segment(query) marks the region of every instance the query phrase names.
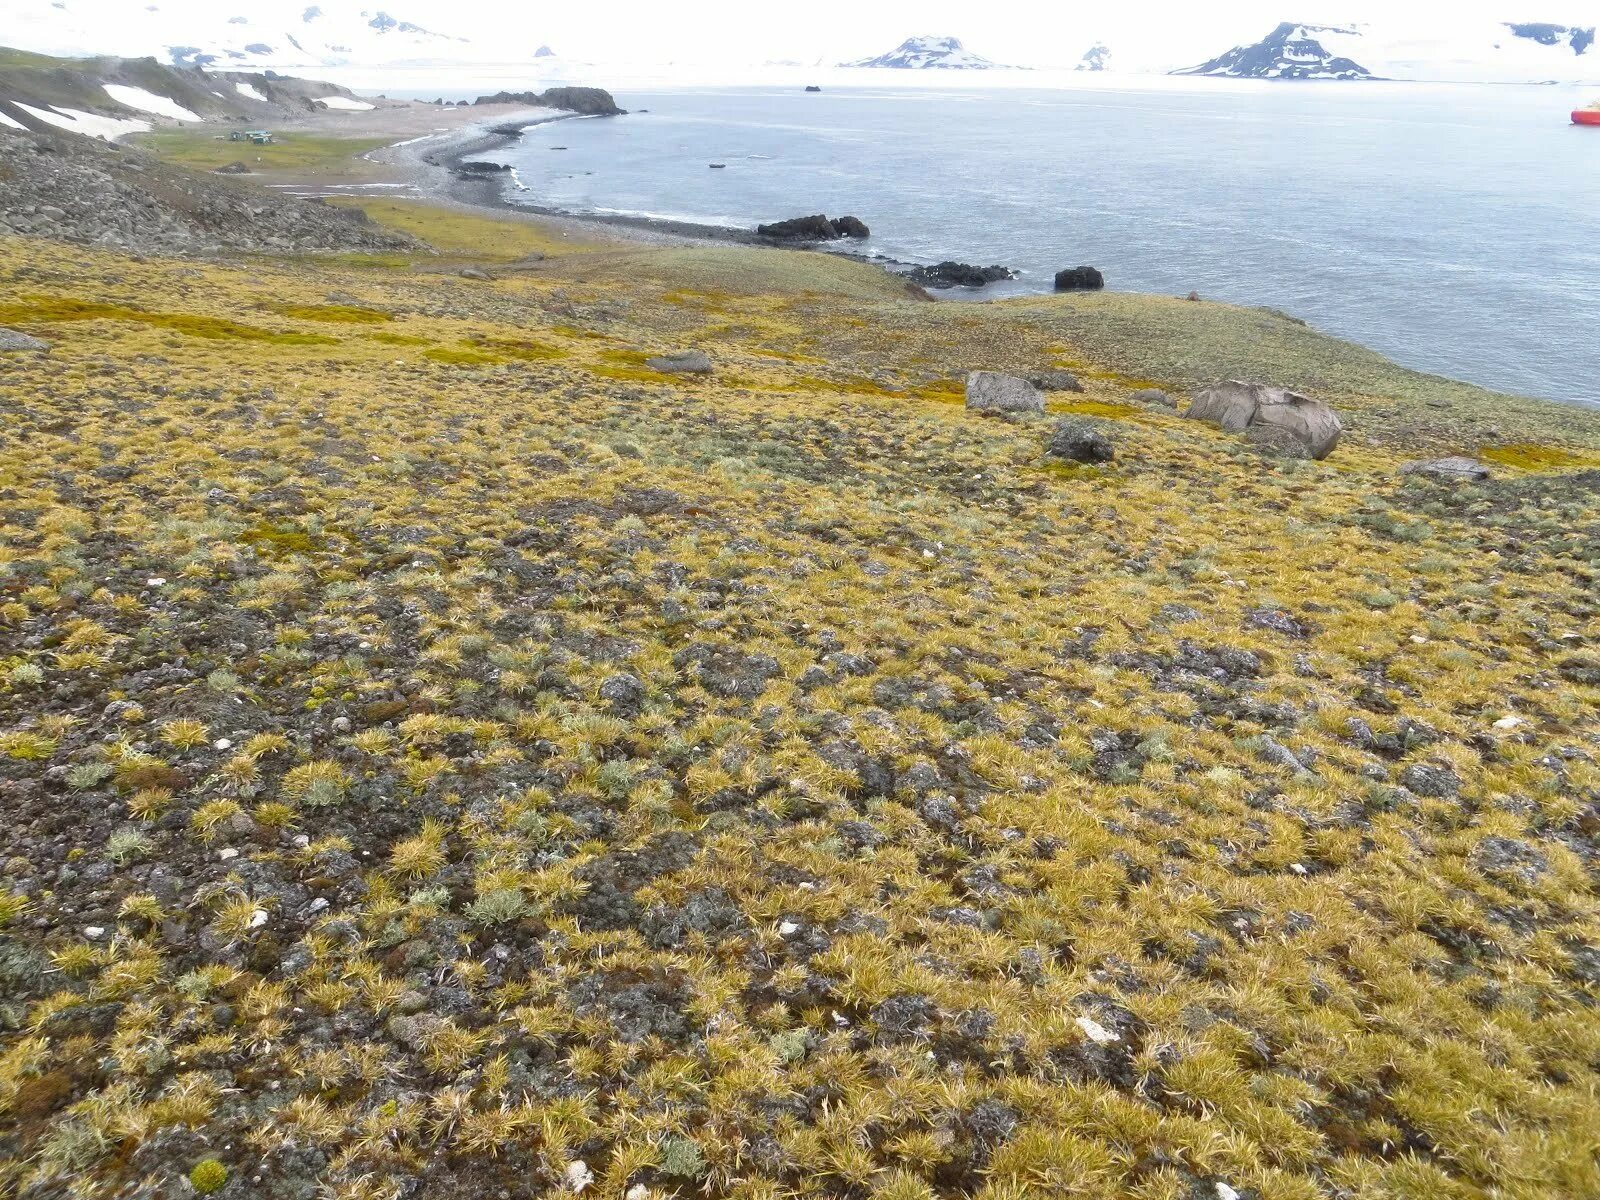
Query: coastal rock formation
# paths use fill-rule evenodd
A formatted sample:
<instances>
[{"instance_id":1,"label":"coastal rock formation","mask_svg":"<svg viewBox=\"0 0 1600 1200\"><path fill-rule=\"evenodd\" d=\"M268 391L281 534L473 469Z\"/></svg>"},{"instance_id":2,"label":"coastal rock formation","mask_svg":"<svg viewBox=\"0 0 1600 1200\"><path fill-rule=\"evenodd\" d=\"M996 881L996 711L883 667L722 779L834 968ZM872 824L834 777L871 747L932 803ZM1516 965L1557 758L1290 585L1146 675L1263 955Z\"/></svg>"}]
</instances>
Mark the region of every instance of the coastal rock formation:
<instances>
[{"instance_id":1,"label":"coastal rock formation","mask_svg":"<svg viewBox=\"0 0 1600 1200\"><path fill-rule=\"evenodd\" d=\"M967 410L983 413L1042 413L1044 409L1043 396L1030 382L1019 377L991 371L973 371L967 376L965 388L965 402Z\"/></svg>"},{"instance_id":2,"label":"coastal rock formation","mask_svg":"<svg viewBox=\"0 0 1600 1200\"><path fill-rule=\"evenodd\" d=\"M1400 475L1420 474L1431 478L1449 481L1481 481L1489 478L1491 473L1487 466L1475 459L1463 456L1449 456L1444 458L1408 463L1400 468Z\"/></svg>"},{"instance_id":3,"label":"coastal rock formation","mask_svg":"<svg viewBox=\"0 0 1600 1200\"><path fill-rule=\"evenodd\" d=\"M592 87L568 87L553 87L543 92L513 92L505 91L479 97L473 101L473 105L495 105L514 104L552 108L587 116L605 116L626 115L626 111L618 106L610 93L604 89Z\"/></svg>"},{"instance_id":4,"label":"coastal rock formation","mask_svg":"<svg viewBox=\"0 0 1600 1200\"><path fill-rule=\"evenodd\" d=\"M1046 446L1046 455L1060 460L1085 464L1098 464L1112 462L1115 457L1115 449L1111 440L1094 424L1081 418L1063 418L1053 427Z\"/></svg>"},{"instance_id":5,"label":"coastal rock formation","mask_svg":"<svg viewBox=\"0 0 1600 1200\"><path fill-rule=\"evenodd\" d=\"M1258 383L1230 380L1197 391L1185 416L1209 422L1231 432L1248 433L1253 441L1267 450L1287 451L1297 447L1316 460L1324 459L1337 446L1343 427L1334 411L1322 402L1288 390Z\"/></svg>"},{"instance_id":6,"label":"coastal rock formation","mask_svg":"<svg viewBox=\"0 0 1600 1200\"><path fill-rule=\"evenodd\" d=\"M907 277L920 286L938 289L958 287L979 288L990 283L1014 278L1015 273L1009 269L998 265L983 267L947 260L931 266L919 266L907 273Z\"/></svg>"},{"instance_id":7,"label":"coastal rock formation","mask_svg":"<svg viewBox=\"0 0 1600 1200\"><path fill-rule=\"evenodd\" d=\"M1080 266L1061 270L1054 276L1054 287L1056 291L1085 290L1098 290L1104 287L1104 279L1101 270L1091 266Z\"/></svg>"},{"instance_id":8,"label":"coastal rock formation","mask_svg":"<svg viewBox=\"0 0 1600 1200\"><path fill-rule=\"evenodd\" d=\"M821 214L796 218L758 226L756 231L758 235L778 240L803 242L839 240L845 238L864 239L870 236L870 231L864 223L854 216L845 216L834 220Z\"/></svg>"},{"instance_id":9,"label":"coastal rock formation","mask_svg":"<svg viewBox=\"0 0 1600 1200\"><path fill-rule=\"evenodd\" d=\"M815 85L807 85L804 89L806 93L820 93L823 89L819 86Z\"/></svg>"},{"instance_id":10,"label":"coastal rock formation","mask_svg":"<svg viewBox=\"0 0 1600 1200\"><path fill-rule=\"evenodd\" d=\"M471 177L492 175L512 171L510 164L479 160L468 160L457 163L454 169L458 175Z\"/></svg>"}]
</instances>

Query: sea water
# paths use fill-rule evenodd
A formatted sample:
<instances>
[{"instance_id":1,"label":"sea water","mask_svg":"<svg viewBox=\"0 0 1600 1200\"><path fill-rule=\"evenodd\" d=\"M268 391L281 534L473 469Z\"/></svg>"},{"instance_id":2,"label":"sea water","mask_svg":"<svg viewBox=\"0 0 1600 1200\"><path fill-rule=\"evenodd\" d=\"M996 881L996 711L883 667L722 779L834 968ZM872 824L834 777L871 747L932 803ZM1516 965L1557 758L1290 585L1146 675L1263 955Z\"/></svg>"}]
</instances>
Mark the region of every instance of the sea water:
<instances>
[{"instance_id":1,"label":"sea water","mask_svg":"<svg viewBox=\"0 0 1600 1200\"><path fill-rule=\"evenodd\" d=\"M640 214L743 226L810 213L856 214L873 229L864 251L918 263L948 259L1017 269L1020 277L977 294L986 297L1050 290L1055 270L1086 263L1103 269L1109 287L1279 308L1415 368L1503 390L1600 405L1600 130L1571 126L1567 113L1589 97L1567 87L1155 80L1064 89L830 87L819 95L788 86L618 92L629 117L565 121L538 128L496 155L515 166L525 202L582 212Z\"/></svg>"}]
</instances>

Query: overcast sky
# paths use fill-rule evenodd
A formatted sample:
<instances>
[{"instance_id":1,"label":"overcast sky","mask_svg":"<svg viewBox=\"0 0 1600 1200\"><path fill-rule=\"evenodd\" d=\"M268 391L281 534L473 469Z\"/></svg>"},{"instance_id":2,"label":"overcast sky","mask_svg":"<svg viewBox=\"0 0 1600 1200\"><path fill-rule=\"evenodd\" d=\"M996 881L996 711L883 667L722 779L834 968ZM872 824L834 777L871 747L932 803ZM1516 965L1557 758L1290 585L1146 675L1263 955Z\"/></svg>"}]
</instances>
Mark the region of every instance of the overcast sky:
<instances>
[{"instance_id":1,"label":"overcast sky","mask_svg":"<svg viewBox=\"0 0 1600 1200\"><path fill-rule=\"evenodd\" d=\"M707 51L756 59L783 58L805 61L881 52L913 33L960 36L971 50L997 61L1025 63L1073 62L1093 40L1220 41L1219 50L1240 40L1256 40L1281 21L1328 23L1379 21L1421 33L1431 26L1471 20L1543 20L1594 23L1600 19L1600 0L1312 0L1134 0L1092 4L1038 0L877 0L845 6L834 0L811 9L729 0L665 3L660 0L608 0L594 5L540 5L518 0L384 0L390 13L446 31L456 29L477 39L493 26L550 44L564 54L586 57L700 57Z\"/></svg>"},{"instance_id":2,"label":"overcast sky","mask_svg":"<svg viewBox=\"0 0 1600 1200\"><path fill-rule=\"evenodd\" d=\"M79 26L109 39L113 30L138 23L146 7L160 7L155 21L168 30L175 26L214 27L240 14L290 32L301 27L301 13L312 3L354 19L382 10L394 17L504 51L506 61L523 61L546 42L565 58L590 62L713 63L741 68L773 60L829 63L883 52L913 33L956 36L974 52L999 63L1033 66L1072 65L1095 42L1105 41L1125 67L1135 58L1160 59L1169 47L1204 58L1265 35L1282 20L1326 24L1371 23L1386 36L1444 38L1506 20L1537 20L1586 25L1600 24L1600 0L1105 0L1093 4L1043 0L874 0L849 6L833 0L800 9L761 4L758 0L601 0L589 3L544 4L534 0L143 0L58 0ZM8 14L25 24L50 11L51 0L0 0L0 45Z\"/></svg>"}]
</instances>

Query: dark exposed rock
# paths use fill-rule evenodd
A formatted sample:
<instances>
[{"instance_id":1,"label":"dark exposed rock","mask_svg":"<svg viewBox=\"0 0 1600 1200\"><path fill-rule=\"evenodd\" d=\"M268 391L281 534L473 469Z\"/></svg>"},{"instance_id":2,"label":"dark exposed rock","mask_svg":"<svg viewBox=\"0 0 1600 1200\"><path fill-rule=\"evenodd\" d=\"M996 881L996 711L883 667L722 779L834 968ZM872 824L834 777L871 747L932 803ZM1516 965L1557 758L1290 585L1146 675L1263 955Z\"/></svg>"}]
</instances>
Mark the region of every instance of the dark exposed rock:
<instances>
[{"instance_id":1,"label":"dark exposed rock","mask_svg":"<svg viewBox=\"0 0 1600 1200\"><path fill-rule=\"evenodd\" d=\"M1104 278L1102 272L1097 268L1085 265L1058 271L1054 278L1055 291L1090 290L1098 290L1104 288Z\"/></svg>"},{"instance_id":2,"label":"dark exposed rock","mask_svg":"<svg viewBox=\"0 0 1600 1200\"><path fill-rule=\"evenodd\" d=\"M1136 403L1151 404L1169 408L1176 408L1176 402L1168 393L1160 389L1149 388L1138 390L1131 394L1130 399Z\"/></svg>"},{"instance_id":3,"label":"dark exposed rock","mask_svg":"<svg viewBox=\"0 0 1600 1200\"><path fill-rule=\"evenodd\" d=\"M1549 863L1546 855L1527 842L1498 835L1491 835L1482 839L1472 850L1469 860L1474 867L1488 876L1532 886L1548 871Z\"/></svg>"},{"instance_id":4,"label":"dark exposed rock","mask_svg":"<svg viewBox=\"0 0 1600 1200\"><path fill-rule=\"evenodd\" d=\"M868 227L857 218L850 215L833 220L822 214L795 218L768 224L758 225L756 232L761 236L783 241L805 242L838 240L844 238L863 239L871 235Z\"/></svg>"},{"instance_id":5,"label":"dark exposed rock","mask_svg":"<svg viewBox=\"0 0 1600 1200\"><path fill-rule=\"evenodd\" d=\"M474 105L514 104L557 109L587 116L606 116L625 115L625 110L618 107L610 93L604 89L589 87L554 87L540 93L530 91L517 93L502 91L493 95L481 96L474 101Z\"/></svg>"},{"instance_id":6,"label":"dark exposed rock","mask_svg":"<svg viewBox=\"0 0 1600 1200\"><path fill-rule=\"evenodd\" d=\"M1079 393L1084 390L1081 383L1072 372L1062 369L1053 369L1035 373L1027 377L1029 382L1036 388L1045 392L1060 392L1064 391Z\"/></svg>"},{"instance_id":7,"label":"dark exposed rock","mask_svg":"<svg viewBox=\"0 0 1600 1200\"><path fill-rule=\"evenodd\" d=\"M1087 464L1109 463L1115 459L1115 450L1112 441L1092 423L1083 419L1070 417L1059 420L1052 430L1045 450L1048 456L1066 461Z\"/></svg>"},{"instance_id":8,"label":"dark exposed rock","mask_svg":"<svg viewBox=\"0 0 1600 1200\"><path fill-rule=\"evenodd\" d=\"M919 266L907 273L907 278L924 287L938 289L958 287L979 288L991 283L1015 278L1015 273L1009 269L998 265L983 267L949 260L930 266Z\"/></svg>"},{"instance_id":9,"label":"dark exposed rock","mask_svg":"<svg viewBox=\"0 0 1600 1200\"><path fill-rule=\"evenodd\" d=\"M1421 764L1413 764L1403 769L1399 776L1400 784L1416 795L1432 798L1448 799L1459 795L1462 781L1453 771L1446 767Z\"/></svg>"}]
</instances>

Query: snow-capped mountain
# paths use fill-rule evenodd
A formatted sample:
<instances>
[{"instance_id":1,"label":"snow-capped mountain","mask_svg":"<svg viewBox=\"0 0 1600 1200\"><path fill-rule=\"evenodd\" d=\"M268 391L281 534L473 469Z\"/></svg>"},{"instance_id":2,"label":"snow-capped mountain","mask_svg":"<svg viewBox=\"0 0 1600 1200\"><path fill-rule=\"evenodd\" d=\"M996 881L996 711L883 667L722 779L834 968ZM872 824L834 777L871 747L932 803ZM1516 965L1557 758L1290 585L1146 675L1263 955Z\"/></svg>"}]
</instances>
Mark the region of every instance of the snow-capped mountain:
<instances>
[{"instance_id":1,"label":"snow-capped mountain","mask_svg":"<svg viewBox=\"0 0 1600 1200\"><path fill-rule=\"evenodd\" d=\"M1074 69L1080 71L1100 72L1108 69L1111 56L1111 50L1104 42L1098 42L1092 46L1084 53Z\"/></svg>"},{"instance_id":2,"label":"snow-capped mountain","mask_svg":"<svg viewBox=\"0 0 1600 1200\"><path fill-rule=\"evenodd\" d=\"M1346 80L1372 78L1372 72L1348 56L1345 50L1352 45L1359 47L1360 32L1353 28L1290 24L1286 22L1279 25L1265 38L1254 44L1236 47L1202 64L1176 70L1172 74L1281 79L1329 79Z\"/></svg>"},{"instance_id":3,"label":"snow-capped mountain","mask_svg":"<svg viewBox=\"0 0 1600 1200\"><path fill-rule=\"evenodd\" d=\"M1177 69L1174 74L1273 79L1390 79L1471 82L1586 82L1600 79L1600 50L1595 50L1595 26L1462 20L1409 28L1399 24L1356 24L1338 27L1283 23L1258 42L1240 45L1199 65Z\"/></svg>"},{"instance_id":4,"label":"snow-capped mountain","mask_svg":"<svg viewBox=\"0 0 1600 1200\"><path fill-rule=\"evenodd\" d=\"M840 64L846 67L908 69L995 69L1001 66L966 49L958 38L950 37L918 36L908 38L892 51L873 57Z\"/></svg>"}]
</instances>

